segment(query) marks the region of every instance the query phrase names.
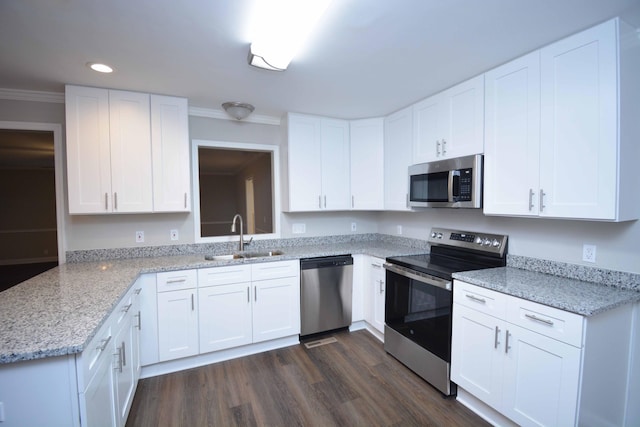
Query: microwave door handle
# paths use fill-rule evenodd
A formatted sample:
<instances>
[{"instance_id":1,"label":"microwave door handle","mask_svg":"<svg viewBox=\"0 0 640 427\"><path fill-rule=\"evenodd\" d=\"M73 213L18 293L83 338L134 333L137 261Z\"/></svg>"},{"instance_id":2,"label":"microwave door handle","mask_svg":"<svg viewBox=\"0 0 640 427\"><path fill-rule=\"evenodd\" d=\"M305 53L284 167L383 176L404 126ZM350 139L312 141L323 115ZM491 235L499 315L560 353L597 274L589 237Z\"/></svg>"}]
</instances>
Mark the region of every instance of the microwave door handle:
<instances>
[{"instance_id":1,"label":"microwave door handle","mask_svg":"<svg viewBox=\"0 0 640 427\"><path fill-rule=\"evenodd\" d=\"M449 172L448 187L448 201L451 202L457 201L459 194L459 184L460 170L453 170Z\"/></svg>"}]
</instances>

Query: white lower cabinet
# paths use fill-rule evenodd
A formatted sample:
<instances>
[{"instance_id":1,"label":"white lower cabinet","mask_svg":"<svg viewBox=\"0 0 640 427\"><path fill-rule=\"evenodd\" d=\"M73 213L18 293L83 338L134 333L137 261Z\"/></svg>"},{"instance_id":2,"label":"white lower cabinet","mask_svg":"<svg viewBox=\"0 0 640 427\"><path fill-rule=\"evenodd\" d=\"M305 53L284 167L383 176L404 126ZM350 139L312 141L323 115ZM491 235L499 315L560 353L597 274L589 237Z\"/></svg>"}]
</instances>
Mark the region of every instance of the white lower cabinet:
<instances>
[{"instance_id":1,"label":"white lower cabinet","mask_svg":"<svg viewBox=\"0 0 640 427\"><path fill-rule=\"evenodd\" d=\"M260 342L287 336L300 334L300 281L299 276L253 281L253 316L252 320L253 332L253 343Z\"/></svg>"},{"instance_id":2,"label":"white lower cabinet","mask_svg":"<svg viewBox=\"0 0 640 427\"><path fill-rule=\"evenodd\" d=\"M512 421L523 426L625 425L623 412L609 409L620 406L626 395L629 350L628 346L631 305L590 317L585 317L455 280L454 289L451 379L465 392ZM608 360L602 352L613 344L619 351L613 360ZM613 387L602 388L603 382ZM616 331L615 338L611 338L611 331Z\"/></svg>"},{"instance_id":3,"label":"white lower cabinet","mask_svg":"<svg viewBox=\"0 0 640 427\"><path fill-rule=\"evenodd\" d=\"M384 333L385 297L385 271L383 265L385 260L375 257L367 257L365 268L366 269L365 290L365 319L367 323L381 333Z\"/></svg>"},{"instance_id":4,"label":"white lower cabinet","mask_svg":"<svg viewBox=\"0 0 640 427\"><path fill-rule=\"evenodd\" d=\"M159 361L165 361L198 354L198 321L197 292L197 275L196 270L186 270L157 274L158 335Z\"/></svg>"}]
</instances>

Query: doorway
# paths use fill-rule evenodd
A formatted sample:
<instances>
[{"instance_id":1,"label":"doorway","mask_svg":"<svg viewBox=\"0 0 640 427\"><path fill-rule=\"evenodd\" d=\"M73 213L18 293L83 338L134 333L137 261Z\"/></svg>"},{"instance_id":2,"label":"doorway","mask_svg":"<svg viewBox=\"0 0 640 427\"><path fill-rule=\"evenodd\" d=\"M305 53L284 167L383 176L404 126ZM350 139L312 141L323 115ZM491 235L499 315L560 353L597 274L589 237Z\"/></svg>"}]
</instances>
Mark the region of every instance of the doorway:
<instances>
[{"instance_id":1,"label":"doorway","mask_svg":"<svg viewBox=\"0 0 640 427\"><path fill-rule=\"evenodd\" d=\"M60 257L63 240L61 234L62 206L60 206L58 189L62 186L59 154L60 125L31 123L0 122L0 197L3 207L0 211L0 291L7 289L64 262L64 254Z\"/></svg>"}]
</instances>

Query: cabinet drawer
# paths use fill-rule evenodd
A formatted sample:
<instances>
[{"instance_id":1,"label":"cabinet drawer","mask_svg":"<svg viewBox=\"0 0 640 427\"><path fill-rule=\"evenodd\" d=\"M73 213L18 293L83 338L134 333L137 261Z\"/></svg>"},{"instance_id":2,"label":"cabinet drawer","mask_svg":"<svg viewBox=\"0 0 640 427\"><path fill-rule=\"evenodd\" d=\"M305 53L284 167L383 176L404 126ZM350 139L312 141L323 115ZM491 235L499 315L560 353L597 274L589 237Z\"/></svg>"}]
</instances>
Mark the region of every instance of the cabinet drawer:
<instances>
[{"instance_id":1,"label":"cabinet drawer","mask_svg":"<svg viewBox=\"0 0 640 427\"><path fill-rule=\"evenodd\" d=\"M454 302L468 307L498 318L503 318L506 314L507 295L478 286L455 280L454 283Z\"/></svg>"},{"instance_id":2,"label":"cabinet drawer","mask_svg":"<svg viewBox=\"0 0 640 427\"><path fill-rule=\"evenodd\" d=\"M253 264L251 265L252 277L252 281L260 280L264 280L276 278L290 277L299 276L299 260L291 260L289 261L282 261Z\"/></svg>"},{"instance_id":3,"label":"cabinet drawer","mask_svg":"<svg viewBox=\"0 0 640 427\"><path fill-rule=\"evenodd\" d=\"M251 269L249 265L240 264L238 265L231 265L227 266L206 268L198 270L198 284L200 288L205 287L247 282L251 282Z\"/></svg>"},{"instance_id":4,"label":"cabinet drawer","mask_svg":"<svg viewBox=\"0 0 640 427\"><path fill-rule=\"evenodd\" d=\"M96 372L101 360L106 357L110 358L112 353L113 341L112 333L111 316L99 329L95 336L90 340L81 353L81 376L78 380L78 387L83 392L89 384Z\"/></svg>"},{"instance_id":5,"label":"cabinet drawer","mask_svg":"<svg viewBox=\"0 0 640 427\"><path fill-rule=\"evenodd\" d=\"M117 332L124 320L129 314L132 309L134 300L134 289L132 288L118 304L114 310L111 315L113 322L114 334Z\"/></svg>"},{"instance_id":6,"label":"cabinet drawer","mask_svg":"<svg viewBox=\"0 0 640 427\"><path fill-rule=\"evenodd\" d=\"M558 340L577 347L582 347L583 335L583 316L533 302L518 298L512 297L509 302L507 310L507 321L520 326L524 328Z\"/></svg>"},{"instance_id":7,"label":"cabinet drawer","mask_svg":"<svg viewBox=\"0 0 640 427\"><path fill-rule=\"evenodd\" d=\"M157 273L157 292L162 292L186 289L195 288L197 285L197 270L180 270L176 271Z\"/></svg>"}]
</instances>

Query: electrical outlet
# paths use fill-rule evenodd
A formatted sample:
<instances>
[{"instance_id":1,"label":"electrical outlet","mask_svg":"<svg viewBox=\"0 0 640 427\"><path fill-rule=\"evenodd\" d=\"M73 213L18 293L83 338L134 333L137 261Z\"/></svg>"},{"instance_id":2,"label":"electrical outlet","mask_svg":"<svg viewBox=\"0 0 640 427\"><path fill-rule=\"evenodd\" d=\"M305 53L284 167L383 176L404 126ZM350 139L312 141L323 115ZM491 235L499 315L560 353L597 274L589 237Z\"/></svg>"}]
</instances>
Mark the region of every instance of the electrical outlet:
<instances>
[{"instance_id":1,"label":"electrical outlet","mask_svg":"<svg viewBox=\"0 0 640 427\"><path fill-rule=\"evenodd\" d=\"M174 229L170 230L170 239L173 241L175 241L179 240L179 234L177 229Z\"/></svg>"},{"instance_id":2,"label":"electrical outlet","mask_svg":"<svg viewBox=\"0 0 640 427\"><path fill-rule=\"evenodd\" d=\"M302 234L306 233L306 224L304 223L296 223L292 224L292 233L295 234Z\"/></svg>"},{"instance_id":3,"label":"electrical outlet","mask_svg":"<svg viewBox=\"0 0 640 427\"><path fill-rule=\"evenodd\" d=\"M398 235L402 235L402 225L397 225L397 233Z\"/></svg>"},{"instance_id":4,"label":"electrical outlet","mask_svg":"<svg viewBox=\"0 0 640 427\"><path fill-rule=\"evenodd\" d=\"M583 261L593 263L597 262L596 261L596 245L588 244L583 244Z\"/></svg>"},{"instance_id":5,"label":"electrical outlet","mask_svg":"<svg viewBox=\"0 0 640 427\"><path fill-rule=\"evenodd\" d=\"M357 226L356 222L352 222L351 225L351 231L354 232L356 231L357 227Z\"/></svg>"},{"instance_id":6,"label":"electrical outlet","mask_svg":"<svg viewBox=\"0 0 640 427\"><path fill-rule=\"evenodd\" d=\"M135 239L137 243L141 243L144 242L144 231L136 231L135 235Z\"/></svg>"}]
</instances>

